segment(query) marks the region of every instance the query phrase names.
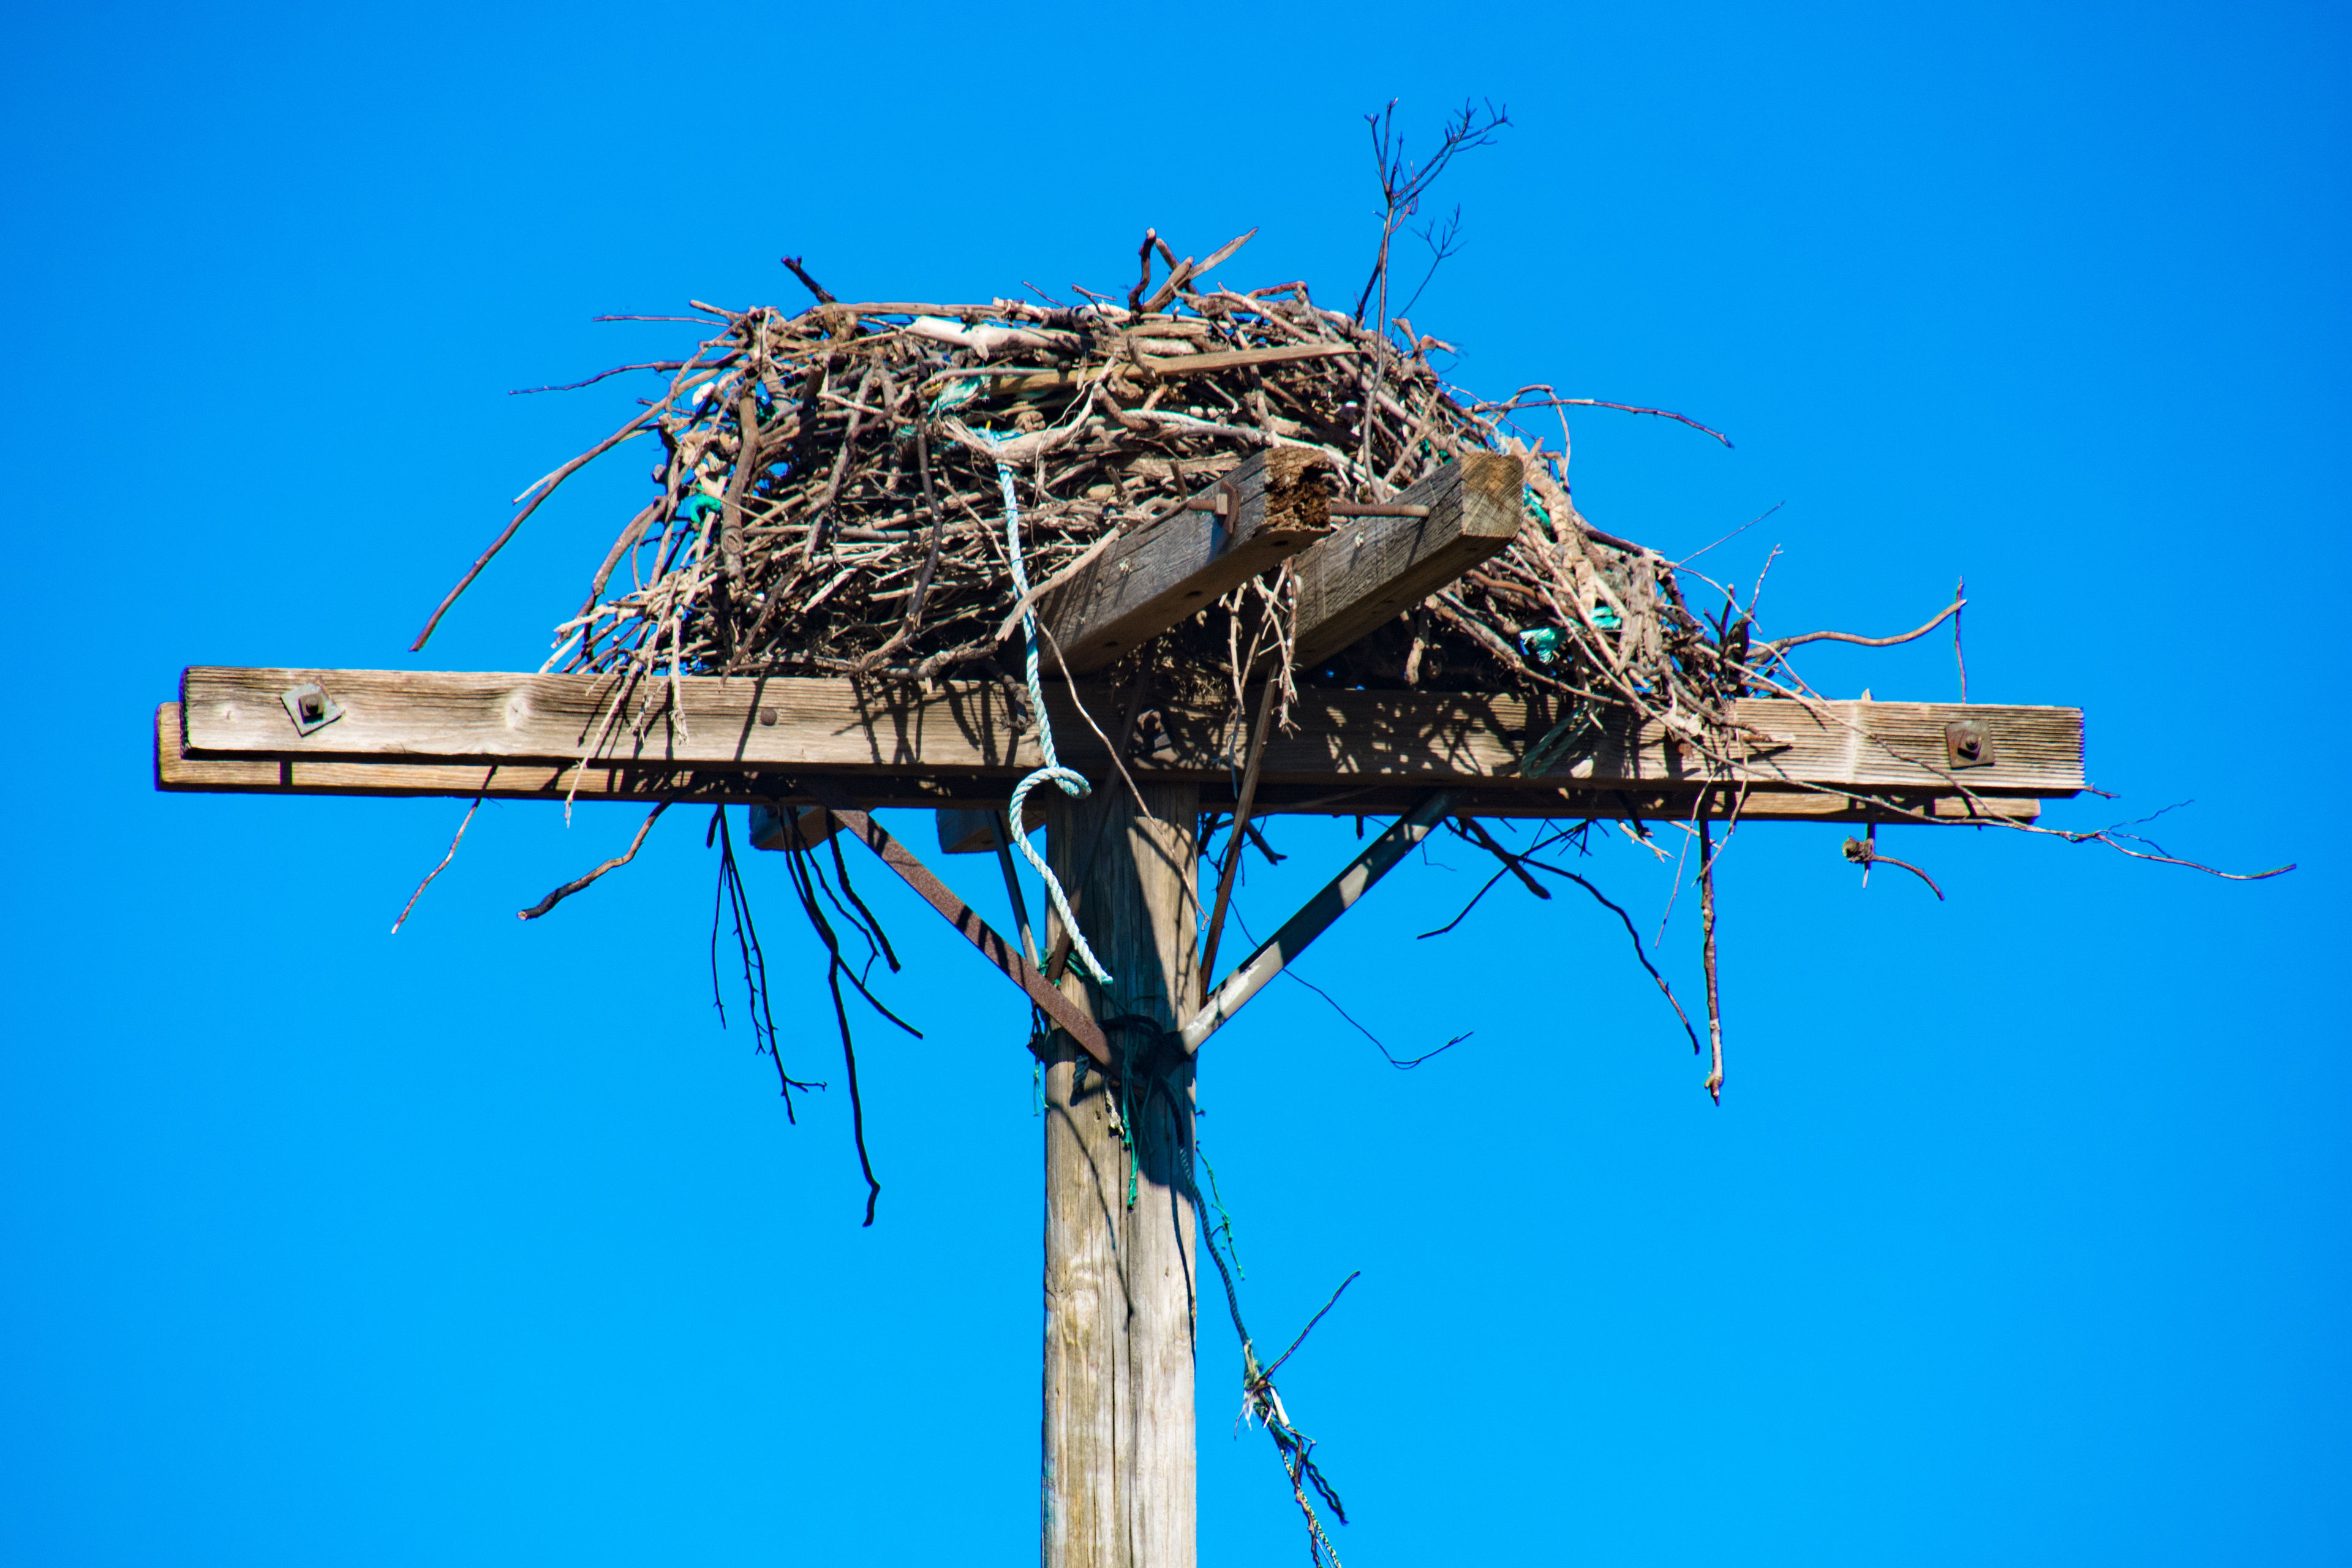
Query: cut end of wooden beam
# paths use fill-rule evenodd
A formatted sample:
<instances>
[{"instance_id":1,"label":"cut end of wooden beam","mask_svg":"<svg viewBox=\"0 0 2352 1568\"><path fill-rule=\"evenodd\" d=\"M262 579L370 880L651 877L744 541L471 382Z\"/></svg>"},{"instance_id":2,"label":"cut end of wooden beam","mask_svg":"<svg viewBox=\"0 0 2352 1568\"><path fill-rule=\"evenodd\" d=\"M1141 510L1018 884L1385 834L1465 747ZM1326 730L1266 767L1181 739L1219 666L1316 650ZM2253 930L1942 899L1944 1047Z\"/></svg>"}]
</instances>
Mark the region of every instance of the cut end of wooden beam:
<instances>
[{"instance_id":1,"label":"cut end of wooden beam","mask_svg":"<svg viewBox=\"0 0 2352 1568\"><path fill-rule=\"evenodd\" d=\"M788 807L780 812L777 807L762 803L748 806L749 837L755 850L780 851L817 847L838 831L839 824L824 806L815 806L797 810Z\"/></svg>"},{"instance_id":2,"label":"cut end of wooden beam","mask_svg":"<svg viewBox=\"0 0 2352 1568\"><path fill-rule=\"evenodd\" d=\"M1189 617L1237 586L1293 557L1328 534L1330 522L1319 468L1328 459L1302 447L1254 454L1178 510L1134 534L1114 542L1061 586L1040 597L1038 611L1069 670L1077 676L1096 672Z\"/></svg>"},{"instance_id":3,"label":"cut end of wooden beam","mask_svg":"<svg viewBox=\"0 0 2352 1568\"><path fill-rule=\"evenodd\" d=\"M1343 521L1332 534L1301 554L1293 566L1299 586L1296 658L1299 668L1313 668L1504 549L1517 534L1525 515L1522 504L1523 469L1519 460L1505 454L1470 452L1402 492L1393 505L1428 508L1425 517L1365 517Z\"/></svg>"},{"instance_id":4,"label":"cut end of wooden beam","mask_svg":"<svg viewBox=\"0 0 2352 1568\"><path fill-rule=\"evenodd\" d=\"M945 854L982 854L995 852L994 825L1006 816L1006 808L1001 807L940 807L936 812L939 848ZM1031 835L1045 826L1046 802L1034 793L1024 803L1024 826Z\"/></svg>"}]
</instances>

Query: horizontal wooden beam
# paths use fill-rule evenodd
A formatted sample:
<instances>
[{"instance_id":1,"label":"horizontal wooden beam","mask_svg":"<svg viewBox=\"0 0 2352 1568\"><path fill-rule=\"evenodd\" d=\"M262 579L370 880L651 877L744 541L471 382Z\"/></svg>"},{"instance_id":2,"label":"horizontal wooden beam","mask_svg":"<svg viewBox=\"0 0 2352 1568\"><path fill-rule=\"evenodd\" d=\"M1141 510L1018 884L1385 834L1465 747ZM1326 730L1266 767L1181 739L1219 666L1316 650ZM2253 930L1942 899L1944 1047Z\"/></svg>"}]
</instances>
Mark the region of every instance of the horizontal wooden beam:
<instances>
[{"instance_id":1,"label":"horizontal wooden beam","mask_svg":"<svg viewBox=\"0 0 2352 1568\"><path fill-rule=\"evenodd\" d=\"M191 757L180 748L180 705L167 702L157 710L155 786L168 793L626 801L806 807L817 799L790 773L741 769L531 762L451 763L430 759L352 761L328 756L278 759ZM2039 803L2032 796L1990 795L1976 799L1919 788L1836 791L1757 788L1740 810L1746 818L1848 824L1913 821L2033 820ZM1549 781L1541 787L1454 788L1459 815L1525 818L1594 817L1660 822L1694 819L1698 790L1690 784L1585 787ZM999 776L929 776L873 771L845 779L858 803L869 809L940 809L962 814L941 826L947 852L990 852L985 817L1003 810L1011 785ZM1261 785L1252 815L1391 816L1408 808L1426 786L1326 783ZM1232 808L1232 774L1200 784L1202 804L1210 810ZM1719 794L1710 805L1713 817L1727 816L1733 802Z\"/></svg>"},{"instance_id":2,"label":"horizontal wooden beam","mask_svg":"<svg viewBox=\"0 0 2352 1568\"><path fill-rule=\"evenodd\" d=\"M1428 507L1425 517L1355 517L1299 556L1293 568L1299 583L1295 666L1311 670L1380 626L1410 609L1509 544L1524 519L1523 470L1518 458L1497 453L1465 453L1402 492L1394 504Z\"/></svg>"},{"instance_id":3,"label":"horizontal wooden beam","mask_svg":"<svg viewBox=\"0 0 2352 1568\"><path fill-rule=\"evenodd\" d=\"M1196 499L1223 505L1223 513L1186 506L1134 535L1118 538L1068 582L1039 598L1039 617L1061 649L1061 662L1077 676L1097 671L1205 607L1244 583L1309 547L1331 531L1321 489L1307 472L1316 455L1297 447L1254 454Z\"/></svg>"},{"instance_id":4,"label":"horizontal wooden beam","mask_svg":"<svg viewBox=\"0 0 2352 1568\"><path fill-rule=\"evenodd\" d=\"M155 786L171 793L627 801L805 806L816 800L791 773L730 768L527 762L454 763L425 759L352 761L329 757L271 759L190 756L181 748L180 704L166 703L156 713ZM1918 789L1794 790L1759 787L1748 794L1741 814L1750 819L1857 823L1906 821L2033 820L2039 804L2032 795L1982 795L1973 802L1952 793ZM1691 784L1588 786L1548 781L1540 786L1455 787L1461 815L1527 818L1594 817L1654 821L1693 820L1698 790ZM1011 786L1001 777L866 772L847 780L856 799L868 809L952 809L971 813L942 830L955 834L949 852L987 851L984 814L1003 811ZM1389 816L1406 809L1425 785L1325 783L1260 785L1253 815ZM1203 806L1228 809L1234 805L1231 773L1199 784ZM1731 800L1718 794L1710 811L1718 819L1733 809Z\"/></svg>"},{"instance_id":5,"label":"horizontal wooden beam","mask_svg":"<svg viewBox=\"0 0 2352 1568\"><path fill-rule=\"evenodd\" d=\"M611 677L195 667L184 672L176 753L183 759L463 764L542 769L530 794L562 794L572 763L604 769L621 794L643 773L757 772L927 781L934 805L999 797L1040 759L1027 719L998 687L976 683L932 690L866 688L843 679L685 678L681 708L662 680L623 690ZM1707 782L1701 758L1654 723L1616 722L1539 780L1517 774L1519 755L1554 722L1550 710L1508 694L1353 690L1301 686L1292 710L1295 730L1269 734L1260 786L1273 810L1348 790L1466 788L1485 795L1634 792L1688 794ZM1733 707L1748 751L1734 779L1761 789L2060 797L2083 789L2083 713L2070 708L1741 699ZM1222 708L1190 709L1163 704L1160 743L1129 765L1139 776L1229 788L1237 763L1226 752L1234 729ZM1046 689L1063 761L1097 780L1112 774L1106 749L1076 704L1108 712L1109 693L1086 684ZM309 682L322 686L342 716L299 734L281 695ZM1948 744L1952 725L1973 726L1987 761L1956 766Z\"/></svg>"}]
</instances>

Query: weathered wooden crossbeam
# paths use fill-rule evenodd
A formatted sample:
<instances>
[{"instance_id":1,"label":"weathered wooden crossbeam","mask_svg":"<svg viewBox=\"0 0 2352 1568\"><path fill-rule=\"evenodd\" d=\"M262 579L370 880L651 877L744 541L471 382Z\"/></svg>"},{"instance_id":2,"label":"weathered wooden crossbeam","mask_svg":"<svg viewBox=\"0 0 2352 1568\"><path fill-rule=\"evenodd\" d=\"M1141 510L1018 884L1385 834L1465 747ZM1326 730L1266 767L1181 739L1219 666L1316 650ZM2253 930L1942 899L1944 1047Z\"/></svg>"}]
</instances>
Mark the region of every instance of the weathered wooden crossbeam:
<instances>
[{"instance_id":1,"label":"weathered wooden crossbeam","mask_svg":"<svg viewBox=\"0 0 2352 1568\"><path fill-rule=\"evenodd\" d=\"M1423 479L1396 498L1398 504L1427 506L1424 517L1343 518L1338 530L1303 552L1294 566L1299 588L1294 665L1310 670L1387 621L1393 619L1508 545L1525 518L1523 468L1517 458L1495 453L1470 453Z\"/></svg>"},{"instance_id":2,"label":"weathered wooden crossbeam","mask_svg":"<svg viewBox=\"0 0 2352 1568\"><path fill-rule=\"evenodd\" d=\"M327 756L278 759L191 757L179 750L180 705L159 708L155 780L159 790L179 793L628 801L808 806L816 801L793 773L730 768L532 762L348 761ZM1748 819L1843 823L2034 819L2040 803L2032 796L1989 795L1973 802L1946 790L1858 788L1849 790L1755 790L1740 814ZM1690 820L1697 806L1696 785L1559 786L1454 789L1456 810L1474 816ZM991 851L987 816L1003 810L1011 784L1007 775L933 777L877 771L847 781L856 799L869 809L943 809L961 813L942 826L942 848L951 853ZM1327 784L1261 785L1253 815L1391 815L1408 808L1427 786ZM1202 804L1212 809L1232 807L1234 791L1230 776L1200 784ZM1717 819L1728 815L1731 802L1717 797L1709 809ZM1041 793L1031 797L1040 812L1056 796Z\"/></svg>"},{"instance_id":3,"label":"weathered wooden crossbeam","mask_svg":"<svg viewBox=\"0 0 2352 1568\"><path fill-rule=\"evenodd\" d=\"M1097 1060L1109 1060L1098 1028L867 814L884 806L938 806L942 849L994 848L990 818L1038 754L1025 720L992 685L876 691L842 679L686 679L632 688L609 678L194 667L183 673L182 700L157 710L158 788L221 793L478 795L745 803L797 814L774 824L812 842L839 824L858 837ZM2083 715L2062 708L1747 700L1735 706L1746 755L1727 782L1657 725L1619 724L1539 780L1518 775L1517 758L1555 722L1549 709L1497 694L1304 689L1296 733L1268 735L1255 787L1259 814L1403 815L1224 981L1180 1032L1192 1051L1357 900L1441 816L1717 818L1954 822L2031 819L2040 800L2082 789ZM1230 805L1241 775L1228 715L1165 706L1155 748L1127 762L1139 778L1192 783L1204 806ZM1103 706L1108 694L1083 684L1046 691L1065 760L1100 779L1111 773L1107 749L1078 705Z\"/></svg>"},{"instance_id":4,"label":"weathered wooden crossbeam","mask_svg":"<svg viewBox=\"0 0 2352 1568\"><path fill-rule=\"evenodd\" d=\"M1177 625L1246 581L1295 556L1299 582L1298 664L1309 668L1507 546L1522 523L1522 470L1517 458L1489 453L1470 454L1417 482L1387 504L1394 515L1360 515L1326 500L1305 448L1255 454L1179 510L1137 533L1116 540L1062 584L1039 595L1039 616L1072 674L1091 674Z\"/></svg>"},{"instance_id":5,"label":"weathered wooden crossbeam","mask_svg":"<svg viewBox=\"0 0 2352 1568\"><path fill-rule=\"evenodd\" d=\"M183 703L159 716L158 784L168 789L341 794L401 794L582 796L777 801L782 779L836 773L866 805L949 805L1000 800L1040 756L1024 718L994 686L957 686L935 692L864 689L842 679L683 679L680 709L665 681L625 691L604 677L194 667L183 675ZM1437 786L1456 789L1458 811L1480 815L1664 816L1684 812L1706 780L1700 760L1654 724L1616 726L1540 780L1517 776L1518 755L1552 723L1549 711L1504 694L1301 689L1296 732L1269 734L1258 811L1380 814ZM1880 802L1951 803L1916 807L1940 818L2031 814L2032 799L2069 796L2084 787L2082 712L2064 708L1747 699L1734 708L1750 749L1734 781L1750 785L1745 814L1834 819ZM1197 784L1213 805L1237 782L1226 714L1169 708L1156 749L1128 761L1136 775ZM1108 752L1076 704L1108 711L1108 694L1083 684L1046 692L1064 761L1096 778L1110 773ZM307 682L324 687L342 716L299 734L282 694ZM1954 727L1974 727L1983 761L1955 761Z\"/></svg>"},{"instance_id":6,"label":"weathered wooden crossbeam","mask_svg":"<svg viewBox=\"0 0 2352 1568\"><path fill-rule=\"evenodd\" d=\"M1192 503L1135 534L1116 540L1060 586L1040 595L1039 617L1058 645L1061 661L1075 674L1092 674L1191 616L1231 590L1316 542L1330 531L1319 483L1304 476L1304 463L1282 463L1275 453L1252 456Z\"/></svg>"},{"instance_id":7,"label":"weathered wooden crossbeam","mask_svg":"<svg viewBox=\"0 0 2352 1568\"><path fill-rule=\"evenodd\" d=\"M621 761L582 763L535 758L457 759L401 752L341 755L319 750L281 756L193 752L184 744L181 705L165 703L157 712L157 787L180 792L655 801L808 805L816 798L795 781L810 773L843 774L859 801L870 808L999 807L1026 763L1022 749L1011 748L1015 762L931 769L920 752L895 766L779 759L747 764ZM1440 763L1455 755L1475 767L1487 752L1506 753L1522 732L1506 712L1492 730L1473 729L1412 765L1408 758L1336 756L1285 759L1297 771L1260 782L1255 809L1259 815L1385 815L1404 809L1436 780L1452 781L1459 812L1479 816L1688 819L1697 807L1700 780L1638 775L1625 768L1579 764L1583 775L1529 781L1505 774L1444 773ZM1796 767L1754 781L1740 811L1747 818L1833 822L2032 820L2040 799L2072 795L2078 787L2043 769L2039 782L2021 781L2018 769L1959 774L1970 791L1964 796L1948 783L1833 776L1844 769ZM1236 784L1233 768L1161 766L1189 761L1181 747L1129 764L1139 777L1186 777L1198 784L1204 806L1231 806ZM2013 734L2018 755L2032 739L2061 749L2068 721L2079 734L2079 715L2065 710L2016 710L1987 721L1994 732ZM1391 733L1428 730L1427 698L1411 698L1412 713L1371 714L1370 722ZM1108 771L1097 748L1066 747L1064 755L1098 776ZM985 848L978 822L969 822L952 848ZM1719 793L1708 809L1727 816L1732 803Z\"/></svg>"}]
</instances>

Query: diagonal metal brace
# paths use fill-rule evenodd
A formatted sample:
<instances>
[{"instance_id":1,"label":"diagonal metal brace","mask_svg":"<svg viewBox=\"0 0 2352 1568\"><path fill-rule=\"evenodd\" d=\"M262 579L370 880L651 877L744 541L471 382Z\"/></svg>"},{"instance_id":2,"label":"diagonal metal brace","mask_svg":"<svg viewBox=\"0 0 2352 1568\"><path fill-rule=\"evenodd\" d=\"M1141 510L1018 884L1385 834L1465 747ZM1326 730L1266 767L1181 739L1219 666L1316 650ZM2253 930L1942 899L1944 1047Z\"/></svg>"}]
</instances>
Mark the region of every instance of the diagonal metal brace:
<instances>
[{"instance_id":1,"label":"diagonal metal brace","mask_svg":"<svg viewBox=\"0 0 2352 1568\"><path fill-rule=\"evenodd\" d=\"M1195 1054L1203 1041L1351 906L1447 816L1451 808L1451 792L1438 791L1428 796L1370 844L1346 868L1229 975L1180 1032L1186 1054Z\"/></svg>"},{"instance_id":2,"label":"diagonal metal brace","mask_svg":"<svg viewBox=\"0 0 2352 1568\"><path fill-rule=\"evenodd\" d=\"M842 827L859 839L1015 984L1051 1019L1107 1070L1116 1070L1108 1039L1100 1026L1045 978L1031 963L949 889L909 850L865 812L851 805L847 795L829 780L804 776L798 782Z\"/></svg>"}]
</instances>

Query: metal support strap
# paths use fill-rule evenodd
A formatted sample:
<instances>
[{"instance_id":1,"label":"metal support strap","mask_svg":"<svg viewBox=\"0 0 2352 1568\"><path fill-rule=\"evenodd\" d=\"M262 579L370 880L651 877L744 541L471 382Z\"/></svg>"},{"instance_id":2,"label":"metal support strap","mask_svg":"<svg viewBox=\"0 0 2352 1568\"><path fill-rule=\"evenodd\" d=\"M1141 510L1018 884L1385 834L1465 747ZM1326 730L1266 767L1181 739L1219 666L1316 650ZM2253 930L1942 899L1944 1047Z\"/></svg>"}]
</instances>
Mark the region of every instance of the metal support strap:
<instances>
[{"instance_id":1,"label":"metal support strap","mask_svg":"<svg viewBox=\"0 0 2352 1568\"><path fill-rule=\"evenodd\" d=\"M848 805L848 797L828 780L803 777L800 786L818 798L826 813L868 847L1030 998L1051 1019L1106 1069L1114 1069L1113 1056L1102 1028L1058 989L1048 984L1035 967L939 879L917 857L865 812Z\"/></svg>"}]
</instances>

